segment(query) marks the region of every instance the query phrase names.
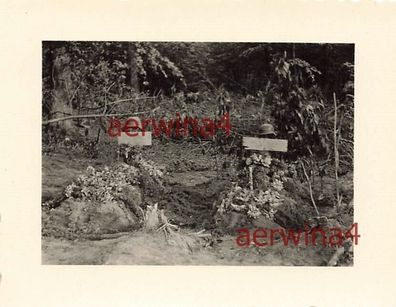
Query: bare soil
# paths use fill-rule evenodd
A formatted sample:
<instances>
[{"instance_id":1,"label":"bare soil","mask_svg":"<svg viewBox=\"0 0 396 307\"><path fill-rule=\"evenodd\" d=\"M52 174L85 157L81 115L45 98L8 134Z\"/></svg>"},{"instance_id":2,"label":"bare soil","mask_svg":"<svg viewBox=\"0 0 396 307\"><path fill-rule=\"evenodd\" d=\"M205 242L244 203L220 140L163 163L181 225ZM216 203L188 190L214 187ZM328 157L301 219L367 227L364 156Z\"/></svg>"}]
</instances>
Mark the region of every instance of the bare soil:
<instances>
[{"instance_id":1,"label":"bare soil","mask_svg":"<svg viewBox=\"0 0 396 307\"><path fill-rule=\"evenodd\" d=\"M42 264L79 264L84 265L101 264L124 265L243 265L284 266L319 266L325 264L333 252L331 248L313 247L285 247L280 243L264 248L251 247L247 248L240 248L235 243L235 237L227 235L223 237L221 242L217 243L214 247L199 248L191 252L176 246L169 245L162 234L138 231L112 239L72 241L63 239L43 238L42 251Z\"/></svg>"},{"instance_id":2,"label":"bare soil","mask_svg":"<svg viewBox=\"0 0 396 307\"><path fill-rule=\"evenodd\" d=\"M223 162L228 160L229 156L216 157L204 149L206 144L178 143L167 143L155 140L153 146L143 149L144 158L152 160L166 169L165 183L166 187L162 194L154 193L146 197L146 201L158 202L159 208L164 209L169 221L181 227L180 234L185 235L205 229L213 233L213 240L202 245L196 244L193 249L187 249L169 243L162 233L133 230L121 233L113 232L111 236L91 237L74 237L58 231L61 219L53 221L55 227L43 229L42 246L42 264L125 264L170 265L174 264L187 265L292 265L314 266L324 265L335 251L333 247L311 246L285 247L281 242L264 248L255 247L241 248L235 242L236 236L228 233L216 232L213 204L220 194L231 185L235 177L232 169L225 168ZM54 153L43 155L43 188L42 197L43 201L55 198L63 193L64 188L90 165L101 168L106 163L100 160L88 158L66 150L61 150ZM293 187L296 201L302 201L309 196L299 187ZM345 188L353 190L352 178L345 178ZM328 179L325 185L330 195L334 185ZM320 210L327 212L332 210L324 205ZM345 223L351 222L351 218L347 215ZM47 217L44 209L43 218ZM65 205L61 210L67 210ZM309 207L308 212L313 210Z\"/></svg>"}]
</instances>

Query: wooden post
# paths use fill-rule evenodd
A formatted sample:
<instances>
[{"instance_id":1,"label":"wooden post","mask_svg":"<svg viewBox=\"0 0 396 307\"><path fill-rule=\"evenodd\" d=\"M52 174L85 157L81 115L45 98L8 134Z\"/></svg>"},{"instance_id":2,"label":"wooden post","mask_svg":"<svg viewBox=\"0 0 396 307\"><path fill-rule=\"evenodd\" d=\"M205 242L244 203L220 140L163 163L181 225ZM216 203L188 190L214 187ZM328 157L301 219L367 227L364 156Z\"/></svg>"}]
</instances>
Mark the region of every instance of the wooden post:
<instances>
[{"instance_id":1,"label":"wooden post","mask_svg":"<svg viewBox=\"0 0 396 307\"><path fill-rule=\"evenodd\" d=\"M249 185L251 192L254 188L253 183L253 168L255 168L251 165L249 165Z\"/></svg>"},{"instance_id":2,"label":"wooden post","mask_svg":"<svg viewBox=\"0 0 396 307\"><path fill-rule=\"evenodd\" d=\"M338 213L340 206L339 186L338 181L338 177L339 157L338 148L337 139L338 141L337 134L337 104L336 95L334 91L333 93L334 107L334 150L335 170L335 174L336 194L336 202L337 200L336 207Z\"/></svg>"},{"instance_id":3,"label":"wooden post","mask_svg":"<svg viewBox=\"0 0 396 307\"><path fill-rule=\"evenodd\" d=\"M133 120L136 124L137 122L137 127L129 127L128 131L122 132L121 133L121 134L117 139L119 145L124 144L135 146L151 146L152 144L152 133L147 131L142 131L143 127L142 126L141 120L137 117L131 117L126 120Z\"/></svg>"}]
</instances>

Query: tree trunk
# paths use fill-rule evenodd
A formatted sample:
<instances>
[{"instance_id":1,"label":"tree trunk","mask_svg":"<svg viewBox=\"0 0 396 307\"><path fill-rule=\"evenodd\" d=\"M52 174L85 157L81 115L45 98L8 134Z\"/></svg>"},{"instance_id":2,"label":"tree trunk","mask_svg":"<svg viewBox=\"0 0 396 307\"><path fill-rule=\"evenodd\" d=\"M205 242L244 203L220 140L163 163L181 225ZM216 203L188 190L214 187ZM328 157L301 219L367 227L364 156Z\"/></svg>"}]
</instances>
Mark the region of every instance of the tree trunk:
<instances>
[{"instance_id":1,"label":"tree trunk","mask_svg":"<svg viewBox=\"0 0 396 307\"><path fill-rule=\"evenodd\" d=\"M136 47L134 43L128 43L128 57L129 73L128 84L131 88L133 90L137 92L139 92L140 88L139 89L138 70L136 59Z\"/></svg>"},{"instance_id":2,"label":"tree trunk","mask_svg":"<svg viewBox=\"0 0 396 307\"><path fill-rule=\"evenodd\" d=\"M69 61L67 56L59 52L55 52L54 57L52 71L52 79L54 87L53 91L54 97L54 101L51 112L52 116L50 117L62 117L70 115L73 115L73 111L71 102L69 98L72 94L70 92L72 88L71 79L71 73L70 68L68 65ZM62 121L64 122L59 122L59 126L67 130L73 128L73 121Z\"/></svg>"}]
</instances>

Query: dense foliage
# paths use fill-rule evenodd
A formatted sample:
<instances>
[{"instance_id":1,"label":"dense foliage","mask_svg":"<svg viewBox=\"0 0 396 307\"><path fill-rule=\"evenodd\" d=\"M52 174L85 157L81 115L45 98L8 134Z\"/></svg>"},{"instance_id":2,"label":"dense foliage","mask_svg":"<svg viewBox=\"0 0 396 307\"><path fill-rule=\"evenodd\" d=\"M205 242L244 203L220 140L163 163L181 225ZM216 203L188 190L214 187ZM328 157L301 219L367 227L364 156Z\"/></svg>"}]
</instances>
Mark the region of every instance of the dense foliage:
<instances>
[{"instance_id":1,"label":"dense foliage","mask_svg":"<svg viewBox=\"0 0 396 307\"><path fill-rule=\"evenodd\" d=\"M289 139L289 157L294 159L300 157L328 157L334 144L331 136L334 118L334 94L338 104L337 128L340 156L344 164L351 164L353 152L354 62L354 46L346 44L243 43L137 42L52 42L43 42L43 119L49 119L67 115L109 113L115 111L113 102L125 99L130 99L120 110L134 112L152 102L151 97L167 99L168 104L185 106L195 102L203 111L207 104L230 102L234 108L231 112L235 119L245 116L242 112L252 105L262 121L273 123L280 137ZM67 105L68 109L60 108L59 104Z\"/></svg>"}]
</instances>

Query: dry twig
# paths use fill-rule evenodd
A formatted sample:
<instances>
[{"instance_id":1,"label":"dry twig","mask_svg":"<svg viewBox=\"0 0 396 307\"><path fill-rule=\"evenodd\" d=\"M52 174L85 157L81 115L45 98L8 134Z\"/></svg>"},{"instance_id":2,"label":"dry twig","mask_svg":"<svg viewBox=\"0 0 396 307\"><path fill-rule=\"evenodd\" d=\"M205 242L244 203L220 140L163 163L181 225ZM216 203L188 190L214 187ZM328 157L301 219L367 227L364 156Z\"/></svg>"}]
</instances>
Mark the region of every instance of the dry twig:
<instances>
[{"instance_id":1,"label":"dry twig","mask_svg":"<svg viewBox=\"0 0 396 307\"><path fill-rule=\"evenodd\" d=\"M310 195L311 201L314 207L317 214L317 217L321 216L320 215L318 210L314 199L313 194L311 183L307 173L303 162L301 160L301 165L305 176L308 184Z\"/></svg>"},{"instance_id":2,"label":"dry twig","mask_svg":"<svg viewBox=\"0 0 396 307\"><path fill-rule=\"evenodd\" d=\"M335 169L335 175L336 193L336 197L337 201L336 206L337 211L339 211L340 205L341 199L340 201L339 188L338 176L339 160L338 144L337 131L337 104L336 95L334 91L333 95L334 103L334 149Z\"/></svg>"}]
</instances>

